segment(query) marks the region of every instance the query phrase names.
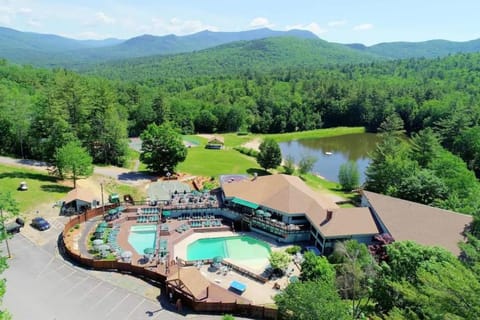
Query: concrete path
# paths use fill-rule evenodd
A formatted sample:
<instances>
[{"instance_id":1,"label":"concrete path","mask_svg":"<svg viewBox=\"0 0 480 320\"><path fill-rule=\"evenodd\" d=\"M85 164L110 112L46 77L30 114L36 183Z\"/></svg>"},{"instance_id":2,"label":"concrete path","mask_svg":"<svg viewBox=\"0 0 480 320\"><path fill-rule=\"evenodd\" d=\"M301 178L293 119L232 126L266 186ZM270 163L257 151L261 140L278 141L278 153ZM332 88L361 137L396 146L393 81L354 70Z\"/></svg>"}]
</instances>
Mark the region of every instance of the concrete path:
<instances>
[{"instance_id":1,"label":"concrete path","mask_svg":"<svg viewBox=\"0 0 480 320\"><path fill-rule=\"evenodd\" d=\"M10 312L15 320L64 320L77 320L152 319L221 319L217 316L193 314L179 314L173 311L173 306L159 296L160 290L141 280L125 275L109 272L90 271L77 266L63 259L56 250L56 242L49 241L46 245L40 247L36 245L21 234L17 234L9 241L12 257L8 262L10 267L1 275L7 279L7 289L2 306ZM6 249L3 241L0 247L2 254L6 254Z\"/></svg>"}]
</instances>

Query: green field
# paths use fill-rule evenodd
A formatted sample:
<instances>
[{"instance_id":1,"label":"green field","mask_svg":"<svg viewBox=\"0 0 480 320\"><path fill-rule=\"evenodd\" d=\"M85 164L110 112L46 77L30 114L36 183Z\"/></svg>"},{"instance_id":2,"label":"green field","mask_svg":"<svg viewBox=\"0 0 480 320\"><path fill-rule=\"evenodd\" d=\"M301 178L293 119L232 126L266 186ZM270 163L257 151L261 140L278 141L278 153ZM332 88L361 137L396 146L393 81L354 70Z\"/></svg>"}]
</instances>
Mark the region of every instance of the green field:
<instances>
[{"instance_id":1,"label":"green field","mask_svg":"<svg viewBox=\"0 0 480 320\"><path fill-rule=\"evenodd\" d=\"M49 202L53 203L59 200L65 196L71 188L58 184L56 178L37 170L30 170L12 166L0 165L0 192L11 192L14 199L18 202L20 211L22 213L26 211L33 210L37 204L41 204ZM18 191L17 189L21 181L26 181L29 190L25 191Z\"/></svg>"},{"instance_id":2,"label":"green field","mask_svg":"<svg viewBox=\"0 0 480 320\"><path fill-rule=\"evenodd\" d=\"M232 149L214 150L204 148L204 144L197 147L193 147L188 149L187 159L177 167L177 171L195 175L210 177L217 177L222 174L231 174L235 173L240 174L246 174L253 171L251 170L258 170L260 169L254 158L246 156Z\"/></svg>"}]
</instances>

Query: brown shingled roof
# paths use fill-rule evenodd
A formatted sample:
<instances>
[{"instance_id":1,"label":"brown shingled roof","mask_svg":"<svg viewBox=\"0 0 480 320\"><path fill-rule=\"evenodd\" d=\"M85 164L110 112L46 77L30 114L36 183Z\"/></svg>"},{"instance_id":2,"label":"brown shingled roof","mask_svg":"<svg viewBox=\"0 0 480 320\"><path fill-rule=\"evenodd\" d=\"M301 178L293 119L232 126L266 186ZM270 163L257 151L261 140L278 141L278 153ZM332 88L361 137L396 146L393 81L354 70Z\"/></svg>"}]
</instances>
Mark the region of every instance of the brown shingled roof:
<instances>
[{"instance_id":1,"label":"brown shingled roof","mask_svg":"<svg viewBox=\"0 0 480 320\"><path fill-rule=\"evenodd\" d=\"M448 250L457 255L461 254L457 244L465 239L463 233L473 220L471 216L408 201L367 191L361 191L379 217L393 238L398 241L407 240L412 240L424 245L439 246Z\"/></svg>"},{"instance_id":2,"label":"brown shingled roof","mask_svg":"<svg viewBox=\"0 0 480 320\"><path fill-rule=\"evenodd\" d=\"M65 203L68 203L74 200L82 200L86 202L91 202L96 198L95 194L88 189L86 188L78 187L68 192L65 199Z\"/></svg>"},{"instance_id":3,"label":"brown shingled roof","mask_svg":"<svg viewBox=\"0 0 480 320\"><path fill-rule=\"evenodd\" d=\"M207 287L209 287L210 283L201 273L196 267L181 267L178 271L174 273L167 278L167 281L177 280L178 279L182 282L185 287L187 292L190 292L198 301L207 297Z\"/></svg>"},{"instance_id":4,"label":"brown shingled roof","mask_svg":"<svg viewBox=\"0 0 480 320\"><path fill-rule=\"evenodd\" d=\"M280 174L275 175L263 176L254 179L229 183L222 186L226 197L236 197L267 207L286 213L295 214L305 214L310 222L326 237L331 237L356 234L375 234L379 233L374 220L368 209L362 208L355 210L339 208L332 200L310 189L299 177ZM334 211L332 219L325 223L327 216L327 210Z\"/></svg>"}]
</instances>

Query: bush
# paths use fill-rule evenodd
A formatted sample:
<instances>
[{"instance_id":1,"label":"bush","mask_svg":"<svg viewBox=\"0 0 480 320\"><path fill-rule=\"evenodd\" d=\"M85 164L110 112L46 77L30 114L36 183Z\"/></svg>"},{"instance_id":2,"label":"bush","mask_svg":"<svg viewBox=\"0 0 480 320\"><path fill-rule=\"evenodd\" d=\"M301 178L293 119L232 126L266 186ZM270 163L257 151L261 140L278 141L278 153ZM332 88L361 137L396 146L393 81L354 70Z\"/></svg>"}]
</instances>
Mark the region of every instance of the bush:
<instances>
[{"instance_id":1,"label":"bush","mask_svg":"<svg viewBox=\"0 0 480 320\"><path fill-rule=\"evenodd\" d=\"M294 255L299 252L301 251L301 247L297 245L295 245L290 247L285 250L288 254Z\"/></svg>"},{"instance_id":2,"label":"bush","mask_svg":"<svg viewBox=\"0 0 480 320\"><path fill-rule=\"evenodd\" d=\"M240 147L236 147L233 149L245 155L249 156L254 157L256 158L259 152L255 150L250 148Z\"/></svg>"},{"instance_id":3,"label":"bush","mask_svg":"<svg viewBox=\"0 0 480 320\"><path fill-rule=\"evenodd\" d=\"M236 135L241 136L247 136L249 133L246 131L241 131L236 133L238 134Z\"/></svg>"},{"instance_id":4,"label":"bush","mask_svg":"<svg viewBox=\"0 0 480 320\"><path fill-rule=\"evenodd\" d=\"M75 224L74 228L77 229L79 229L80 228L80 224L76 223L78 224Z\"/></svg>"}]
</instances>

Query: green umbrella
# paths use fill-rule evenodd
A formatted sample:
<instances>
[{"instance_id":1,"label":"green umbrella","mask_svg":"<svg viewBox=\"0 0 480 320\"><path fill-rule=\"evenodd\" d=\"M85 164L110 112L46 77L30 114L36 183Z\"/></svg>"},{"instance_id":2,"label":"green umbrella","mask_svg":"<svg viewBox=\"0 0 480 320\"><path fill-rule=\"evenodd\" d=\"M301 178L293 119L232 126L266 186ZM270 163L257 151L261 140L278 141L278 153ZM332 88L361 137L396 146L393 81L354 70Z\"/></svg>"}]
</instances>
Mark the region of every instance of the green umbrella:
<instances>
[{"instance_id":1,"label":"green umbrella","mask_svg":"<svg viewBox=\"0 0 480 320\"><path fill-rule=\"evenodd\" d=\"M259 209L255 211L256 215L260 216L264 216L265 214L265 212L263 210Z\"/></svg>"},{"instance_id":2,"label":"green umbrella","mask_svg":"<svg viewBox=\"0 0 480 320\"><path fill-rule=\"evenodd\" d=\"M100 226L96 228L95 232L101 233L105 232L106 227L105 229L105 227L100 227Z\"/></svg>"},{"instance_id":3,"label":"green umbrella","mask_svg":"<svg viewBox=\"0 0 480 320\"><path fill-rule=\"evenodd\" d=\"M221 256L217 256L213 258L213 262L216 263L221 263L223 261L223 257Z\"/></svg>"},{"instance_id":4,"label":"green umbrella","mask_svg":"<svg viewBox=\"0 0 480 320\"><path fill-rule=\"evenodd\" d=\"M109 215L113 215L117 214L117 209L110 209L108 212Z\"/></svg>"},{"instance_id":5,"label":"green umbrella","mask_svg":"<svg viewBox=\"0 0 480 320\"><path fill-rule=\"evenodd\" d=\"M291 276L289 279L290 283L294 283L299 281L299 280L298 276Z\"/></svg>"},{"instance_id":6,"label":"green umbrella","mask_svg":"<svg viewBox=\"0 0 480 320\"><path fill-rule=\"evenodd\" d=\"M169 211L163 211L162 214L164 217L170 217L171 216L171 212Z\"/></svg>"},{"instance_id":7,"label":"green umbrella","mask_svg":"<svg viewBox=\"0 0 480 320\"><path fill-rule=\"evenodd\" d=\"M144 249L144 254L149 254L147 255L153 254L155 250L153 249L155 248L151 248L149 247Z\"/></svg>"},{"instance_id":8,"label":"green umbrella","mask_svg":"<svg viewBox=\"0 0 480 320\"><path fill-rule=\"evenodd\" d=\"M264 212L263 216L268 218L271 217L271 213L267 212Z\"/></svg>"},{"instance_id":9,"label":"green umbrella","mask_svg":"<svg viewBox=\"0 0 480 320\"><path fill-rule=\"evenodd\" d=\"M108 227L108 223L104 221L105 222L101 222L98 226L98 228L107 228Z\"/></svg>"},{"instance_id":10,"label":"green umbrella","mask_svg":"<svg viewBox=\"0 0 480 320\"><path fill-rule=\"evenodd\" d=\"M126 209L125 208L124 206L120 206L116 208L118 212L122 212Z\"/></svg>"}]
</instances>

